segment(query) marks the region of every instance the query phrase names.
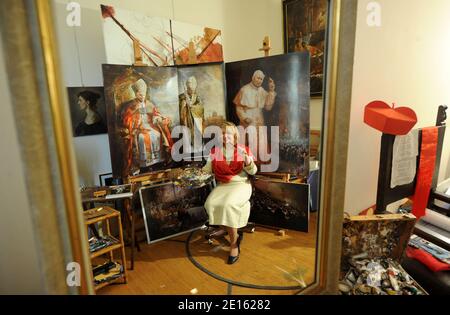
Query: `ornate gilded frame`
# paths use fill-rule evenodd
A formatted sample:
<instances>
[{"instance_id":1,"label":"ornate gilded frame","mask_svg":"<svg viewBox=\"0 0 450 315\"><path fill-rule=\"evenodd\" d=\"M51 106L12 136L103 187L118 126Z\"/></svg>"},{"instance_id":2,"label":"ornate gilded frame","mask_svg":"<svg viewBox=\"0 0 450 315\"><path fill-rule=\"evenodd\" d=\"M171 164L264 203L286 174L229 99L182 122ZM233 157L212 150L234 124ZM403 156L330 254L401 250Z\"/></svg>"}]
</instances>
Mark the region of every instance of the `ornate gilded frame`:
<instances>
[{"instance_id":1,"label":"ornate gilded frame","mask_svg":"<svg viewBox=\"0 0 450 315\"><path fill-rule=\"evenodd\" d=\"M15 119L21 145L26 146L30 144L26 136L33 133L40 146L22 152L28 177L27 188L33 197L40 192L39 186L51 187L50 192L34 205L35 209L34 216L39 224L35 234L41 236L37 241L44 253L41 258L46 271L43 275L49 292L60 294L70 293L93 294L87 238L81 213L81 201L79 196L74 154L71 144L69 115L58 58L50 0L2 0L0 4L0 24L6 57L20 59L9 63L8 70L11 93L17 105ZM329 0L328 56L326 74L326 89L324 97L324 118L322 122L322 147L321 206L319 217L316 281L300 294L336 294L339 276L348 138L352 81L354 44L356 23L357 0ZM65 271L61 266L61 261L71 261L80 262L82 272L81 287L71 291L65 285ZM26 119L28 111L37 114L41 119ZM14 82L13 76L31 78L25 82ZM21 97L25 85L33 97ZM36 169L36 158L44 165L57 165ZM42 112L46 105L48 113Z\"/></svg>"}]
</instances>

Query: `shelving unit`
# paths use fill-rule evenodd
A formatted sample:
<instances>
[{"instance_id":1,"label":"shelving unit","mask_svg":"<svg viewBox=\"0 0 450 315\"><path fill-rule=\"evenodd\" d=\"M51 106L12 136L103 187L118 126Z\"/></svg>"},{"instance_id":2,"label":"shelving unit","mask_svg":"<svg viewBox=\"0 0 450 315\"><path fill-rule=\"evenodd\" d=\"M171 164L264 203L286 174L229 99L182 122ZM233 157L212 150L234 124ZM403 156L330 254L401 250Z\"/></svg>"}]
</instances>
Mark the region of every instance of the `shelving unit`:
<instances>
[{"instance_id":1,"label":"shelving unit","mask_svg":"<svg viewBox=\"0 0 450 315\"><path fill-rule=\"evenodd\" d=\"M123 283L127 283L125 248L123 238L122 225L120 212L107 206L103 206L84 211L85 224L88 231L90 226L102 222L102 230L104 230L105 225L107 230L102 232L107 234L102 236L107 236L112 239L114 243L106 247L97 250L90 253L91 262L97 258L107 254L109 255L109 261L116 262L114 259L114 251L120 251L122 270L122 272L119 277L101 283L97 285L94 282L94 288L96 291L108 285L123 279ZM117 220L118 226L119 236L118 238L111 235L111 225L110 220ZM92 272L93 277L94 279L93 270Z\"/></svg>"}]
</instances>

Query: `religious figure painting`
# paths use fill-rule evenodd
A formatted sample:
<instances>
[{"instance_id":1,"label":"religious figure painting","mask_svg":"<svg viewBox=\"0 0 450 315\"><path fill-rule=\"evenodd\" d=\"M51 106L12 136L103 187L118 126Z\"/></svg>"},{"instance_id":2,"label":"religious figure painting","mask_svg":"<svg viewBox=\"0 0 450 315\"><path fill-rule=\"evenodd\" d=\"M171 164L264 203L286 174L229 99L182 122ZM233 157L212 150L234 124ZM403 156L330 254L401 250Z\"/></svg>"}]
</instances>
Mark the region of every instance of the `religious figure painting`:
<instances>
[{"instance_id":1,"label":"religious figure painting","mask_svg":"<svg viewBox=\"0 0 450 315\"><path fill-rule=\"evenodd\" d=\"M87 136L107 133L106 108L105 109L104 92L103 87L69 87L68 92L69 102L73 133L74 137Z\"/></svg>"},{"instance_id":2,"label":"religious figure painting","mask_svg":"<svg viewBox=\"0 0 450 315\"><path fill-rule=\"evenodd\" d=\"M112 6L101 5L103 21L103 33L107 59L108 64L113 64L130 65L135 64L135 52L134 41L137 45L136 49L141 55L143 64L151 66L164 66L173 65L173 49L171 39L171 28L169 19L149 16L137 11L129 11L116 8Z\"/></svg>"},{"instance_id":3,"label":"religious figure painting","mask_svg":"<svg viewBox=\"0 0 450 315\"><path fill-rule=\"evenodd\" d=\"M169 167L172 163L171 150L173 143L171 132L174 126L179 125L178 94L177 69L169 67L139 67L103 64L103 72L108 121L108 128L113 174L117 178L124 178L128 176Z\"/></svg>"},{"instance_id":4,"label":"religious figure painting","mask_svg":"<svg viewBox=\"0 0 450 315\"><path fill-rule=\"evenodd\" d=\"M178 80L180 120L180 124L189 128L191 138L192 152L199 152L203 150L202 140L203 132L205 128L211 125L221 126L219 125L226 120L226 114L224 68L223 63L218 64L214 64L178 67Z\"/></svg>"},{"instance_id":5,"label":"religious figure painting","mask_svg":"<svg viewBox=\"0 0 450 315\"><path fill-rule=\"evenodd\" d=\"M139 191L147 237L147 242L151 243L197 229L204 225L208 219L206 212L203 206L210 191L209 185L204 186L194 189L176 185L172 183L166 183L161 185L142 187Z\"/></svg>"},{"instance_id":6,"label":"religious figure painting","mask_svg":"<svg viewBox=\"0 0 450 315\"><path fill-rule=\"evenodd\" d=\"M283 4L284 10L285 38L285 53L307 51L311 57L311 96L321 96L323 88L323 79L325 56L325 39L327 20L327 0L285 0Z\"/></svg>"},{"instance_id":7,"label":"religious figure painting","mask_svg":"<svg viewBox=\"0 0 450 315\"><path fill-rule=\"evenodd\" d=\"M309 53L302 52L228 63L226 65L226 74L228 109L229 119L247 131L241 138L245 138L246 143L252 150L261 172L264 164L278 167L270 172L277 172L288 173L301 178L307 178L309 171L309 108L310 96L309 73ZM255 133L251 133L252 127Z\"/></svg>"},{"instance_id":8,"label":"religious figure painting","mask_svg":"<svg viewBox=\"0 0 450 315\"><path fill-rule=\"evenodd\" d=\"M272 181L265 179L257 179L253 181L254 191L251 199L252 209L250 216L249 221L254 223L273 227L290 229L304 232L308 232L309 220L309 185L305 184L298 184Z\"/></svg>"}]
</instances>

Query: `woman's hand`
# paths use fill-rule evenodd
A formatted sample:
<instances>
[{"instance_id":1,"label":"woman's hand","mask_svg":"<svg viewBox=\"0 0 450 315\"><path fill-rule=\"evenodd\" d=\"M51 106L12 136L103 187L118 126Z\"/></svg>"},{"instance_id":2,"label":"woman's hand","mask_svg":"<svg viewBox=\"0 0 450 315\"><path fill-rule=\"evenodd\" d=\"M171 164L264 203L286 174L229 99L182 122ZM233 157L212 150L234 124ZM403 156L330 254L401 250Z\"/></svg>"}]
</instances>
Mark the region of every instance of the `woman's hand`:
<instances>
[{"instance_id":1,"label":"woman's hand","mask_svg":"<svg viewBox=\"0 0 450 315\"><path fill-rule=\"evenodd\" d=\"M253 161L251 157L249 155L245 154L244 156L244 160L245 166L249 166L252 162Z\"/></svg>"}]
</instances>

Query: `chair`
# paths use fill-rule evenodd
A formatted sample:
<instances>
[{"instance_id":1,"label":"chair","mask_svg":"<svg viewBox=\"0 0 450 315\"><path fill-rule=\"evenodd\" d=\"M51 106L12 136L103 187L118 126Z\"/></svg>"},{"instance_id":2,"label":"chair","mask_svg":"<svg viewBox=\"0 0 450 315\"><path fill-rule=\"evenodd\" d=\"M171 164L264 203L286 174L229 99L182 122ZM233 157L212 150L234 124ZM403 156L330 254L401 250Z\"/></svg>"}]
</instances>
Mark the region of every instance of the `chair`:
<instances>
[{"instance_id":1,"label":"chair","mask_svg":"<svg viewBox=\"0 0 450 315\"><path fill-rule=\"evenodd\" d=\"M205 239L209 242L207 243L212 244L214 239L216 239L227 235L228 234L226 231L224 235L220 235L222 230L220 226L210 226L208 221L205 225L206 226L205 233ZM256 229L256 224L251 222L248 222L247 226L246 226L237 230L239 234L248 233L254 233ZM253 184L252 186L252 195L250 198L250 203L251 203L250 207L252 207L252 197L254 196L254 192L255 190ZM217 186L216 182L214 178L213 184L213 188ZM249 174L249 178L252 179L255 177Z\"/></svg>"},{"instance_id":2,"label":"chair","mask_svg":"<svg viewBox=\"0 0 450 315\"><path fill-rule=\"evenodd\" d=\"M414 195L417 176L412 183L392 188L390 187L392 167L393 146L395 138L394 135L382 134L379 175L378 180L376 214L381 214L386 213L387 205L394 202ZM404 257L401 263L404 268L425 290L431 294L448 294L450 291L450 272L446 271L433 273L426 267L416 260L406 257ZM438 143L436 155L436 160L433 178L429 197L428 210L441 212L449 216L450 202L450 198L444 194L437 184L440 164L446 127L445 123L447 106L440 106L438 112L436 123L438 130ZM424 239L448 250L450 249L450 243L443 240L443 231L439 232L436 228L429 227L420 220L415 224L414 233ZM421 143L421 130L419 130L419 147ZM420 155L417 158L417 169L419 166ZM448 204L448 208L443 207L441 202Z\"/></svg>"}]
</instances>

